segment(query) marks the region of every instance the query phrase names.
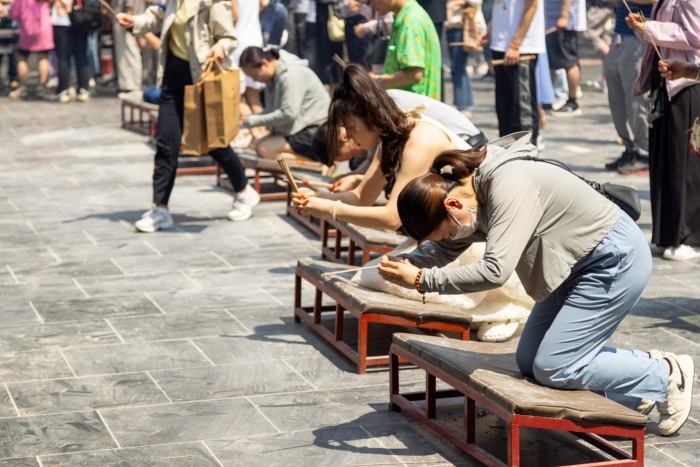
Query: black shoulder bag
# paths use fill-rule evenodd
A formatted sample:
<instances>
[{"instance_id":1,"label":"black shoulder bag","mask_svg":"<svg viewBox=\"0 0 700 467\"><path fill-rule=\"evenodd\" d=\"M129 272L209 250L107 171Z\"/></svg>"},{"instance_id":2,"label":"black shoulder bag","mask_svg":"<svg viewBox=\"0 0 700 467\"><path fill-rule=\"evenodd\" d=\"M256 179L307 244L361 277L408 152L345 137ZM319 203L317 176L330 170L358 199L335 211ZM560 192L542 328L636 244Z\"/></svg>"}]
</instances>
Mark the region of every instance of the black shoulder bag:
<instances>
[{"instance_id":1,"label":"black shoulder bag","mask_svg":"<svg viewBox=\"0 0 700 467\"><path fill-rule=\"evenodd\" d=\"M519 160L524 160L544 162L557 166L573 174L589 185L596 191L617 205L635 221L638 220L641 214L641 205L638 192L634 189L626 186L609 183L601 184L597 182L589 180L573 172L568 166L561 162L551 159L542 159L526 156L513 158L506 161L499 165L495 170L509 162Z\"/></svg>"}]
</instances>

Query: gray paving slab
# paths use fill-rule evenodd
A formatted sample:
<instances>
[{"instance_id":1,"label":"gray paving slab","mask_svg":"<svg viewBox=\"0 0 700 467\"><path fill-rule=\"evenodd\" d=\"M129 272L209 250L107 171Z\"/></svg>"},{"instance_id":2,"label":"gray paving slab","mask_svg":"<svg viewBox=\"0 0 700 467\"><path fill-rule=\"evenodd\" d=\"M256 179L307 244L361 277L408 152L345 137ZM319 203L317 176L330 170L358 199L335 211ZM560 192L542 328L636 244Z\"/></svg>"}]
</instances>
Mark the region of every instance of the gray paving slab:
<instances>
[{"instance_id":1,"label":"gray paving slab","mask_svg":"<svg viewBox=\"0 0 700 467\"><path fill-rule=\"evenodd\" d=\"M280 361L259 362L177 370L150 371L150 373L163 391L173 402L199 400L206 400L254 395L278 393L301 392L312 390L316 388L292 367L284 362Z\"/></svg>"},{"instance_id":2,"label":"gray paving slab","mask_svg":"<svg viewBox=\"0 0 700 467\"><path fill-rule=\"evenodd\" d=\"M227 286L214 287L206 283L202 285L206 288L195 290L191 289L168 292L152 292L148 294L159 307L167 314L182 313L188 313L194 310L218 310L225 309L234 311L244 308L262 308L267 309L276 307L280 305L279 301L257 286L233 283Z\"/></svg>"},{"instance_id":3,"label":"gray paving slab","mask_svg":"<svg viewBox=\"0 0 700 467\"><path fill-rule=\"evenodd\" d=\"M31 305L27 302L27 307L37 319L37 315L46 323L50 322L96 320L115 317L132 316L161 315L161 311L155 303L144 294L135 293L133 294L122 294L110 296L103 296L88 298L75 298L58 301L54 299L36 299L31 301ZM36 310L35 314L31 309L32 305Z\"/></svg>"},{"instance_id":4,"label":"gray paving slab","mask_svg":"<svg viewBox=\"0 0 700 467\"><path fill-rule=\"evenodd\" d=\"M64 347L98 344L107 344L120 342L118 337L105 321L89 321L85 322L49 324L34 326L27 326L7 327L0 329L0 352L23 351L55 346Z\"/></svg>"},{"instance_id":5,"label":"gray paving slab","mask_svg":"<svg viewBox=\"0 0 700 467\"><path fill-rule=\"evenodd\" d=\"M69 452L115 448L116 444L98 414L94 411L4 419L0 419L0 432L4 434L0 439L0 459L5 459L35 455L63 453Z\"/></svg>"},{"instance_id":6,"label":"gray paving slab","mask_svg":"<svg viewBox=\"0 0 700 467\"><path fill-rule=\"evenodd\" d=\"M153 380L145 373L126 373L117 375L61 379L20 383L9 383L7 387L20 415L33 415L86 410L121 406L161 404L169 401Z\"/></svg>"},{"instance_id":7,"label":"gray paving slab","mask_svg":"<svg viewBox=\"0 0 700 467\"><path fill-rule=\"evenodd\" d=\"M0 467L41 467L36 457L30 457L28 458L19 458L0 460Z\"/></svg>"},{"instance_id":8,"label":"gray paving slab","mask_svg":"<svg viewBox=\"0 0 700 467\"><path fill-rule=\"evenodd\" d=\"M154 370L181 368L203 366L209 364L209 359L189 340L113 345L72 348L67 348L62 351L66 359L77 375L83 376Z\"/></svg>"},{"instance_id":9,"label":"gray paving slab","mask_svg":"<svg viewBox=\"0 0 700 467\"><path fill-rule=\"evenodd\" d=\"M117 449L46 456L39 456L39 460L46 466L92 467L97 466L142 466L165 467L175 465L185 467L219 467L220 465L204 444L200 442L193 443L183 443L137 448Z\"/></svg>"},{"instance_id":10,"label":"gray paving slab","mask_svg":"<svg viewBox=\"0 0 700 467\"><path fill-rule=\"evenodd\" d=\"M116 439L122 447L148 446L154 444L160 444L246 436L254 434L273 433L278 432L275 428L254 405L245 398L233 398L212 401L175 403L160 406L99 410L102 417Z\"/></svg>"},{"instance_id":11,"label":"gray paving slab","mask_svg":"<svg viewBox=\"0 0 700 467\"><path fill-rule=\"evenodd\" d=\"M0 353L0 381L6 383L10 382L58 378L75 376L58 348L50 348L40 350L21 352L6 352Z\"/></svg>"}]
</instances>

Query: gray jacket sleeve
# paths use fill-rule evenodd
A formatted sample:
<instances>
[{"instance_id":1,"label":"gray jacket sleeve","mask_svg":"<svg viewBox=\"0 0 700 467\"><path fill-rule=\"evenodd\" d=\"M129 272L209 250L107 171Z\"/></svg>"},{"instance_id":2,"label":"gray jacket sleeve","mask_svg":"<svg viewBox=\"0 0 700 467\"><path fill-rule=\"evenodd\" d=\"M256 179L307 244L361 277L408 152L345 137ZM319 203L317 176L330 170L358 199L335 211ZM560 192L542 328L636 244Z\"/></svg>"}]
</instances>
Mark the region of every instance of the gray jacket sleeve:
<instances>
[{"instance_id":1,"label":"gray jacket sleeve","mask_svg":"<svg viewBox=\"0 0 700 467\"><path fill-rule=\"evenodd\" d=\"M275 93L279 100L279 107L268 112L264 112L259 114L250 115L245 118L245 125L248 127L265 126L276 126L291 123L300 116L303 101L305 94L304 89L303 76L294 76L289 69L280 79L276 86Z\"/></svg>"},{"instance_id":2,"label":"gray jacket sleeve","mask_svg":"<svg viewBox=\"0 0 700 467\"><path fill-rule=\"evenodd\" d=\"M449 269L434 267L425 270L421 279L421 287L428 292L438 292L444 294L457 294L489 290L503 285L514 271L527 246L533 239L533 234L542 217L543 211L536 189L527 177L508 176L504 167L498 182L493 182L490 188L485 210L488 214L487 219L486 250L483 259L467 266ZM437 251L436 260L432 264L443 264L446 256Z\"/></svg>"}]
</instances>

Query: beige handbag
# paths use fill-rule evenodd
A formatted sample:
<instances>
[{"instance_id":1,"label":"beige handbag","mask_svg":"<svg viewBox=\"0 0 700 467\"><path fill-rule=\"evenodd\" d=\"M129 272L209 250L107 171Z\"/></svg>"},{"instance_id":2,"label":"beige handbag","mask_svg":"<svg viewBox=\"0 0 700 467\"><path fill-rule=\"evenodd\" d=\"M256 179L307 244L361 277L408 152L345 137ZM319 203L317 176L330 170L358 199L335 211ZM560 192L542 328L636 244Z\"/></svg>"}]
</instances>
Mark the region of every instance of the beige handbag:
<instances>
[{"instance_id":1,"label":"beige handbag","mask_svg":"<svg viewBox=\"0 0 700 467\"><path fill-rule=\"evenodd\" d=\"M328 15L327 27L329 39L333 42L345 42L345 21L337 16L336 16L331 3L328 6L329 17Z\"/></svg>"}]
</instances>

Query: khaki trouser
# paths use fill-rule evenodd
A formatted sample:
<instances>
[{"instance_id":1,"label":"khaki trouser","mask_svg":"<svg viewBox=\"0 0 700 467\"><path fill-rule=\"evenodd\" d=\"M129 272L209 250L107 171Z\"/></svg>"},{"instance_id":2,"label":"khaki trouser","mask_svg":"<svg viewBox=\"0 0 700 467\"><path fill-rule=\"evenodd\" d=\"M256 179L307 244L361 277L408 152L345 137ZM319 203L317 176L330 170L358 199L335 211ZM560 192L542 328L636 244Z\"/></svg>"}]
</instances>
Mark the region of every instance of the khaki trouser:
<instances>
[{"instance_id":1,"label":"khaki trouser","mask_svg":"<svg viewBox=\"0 0 700 467\"><path fill-rule=\"evenodd\" d=\"M115 62L117 69L118 86L120 90L126 91L141 90L143 77L142 55L136 39L131 33L120 27L115 27L113 31L115 58Z\"/></svg>"}]
</instances>

